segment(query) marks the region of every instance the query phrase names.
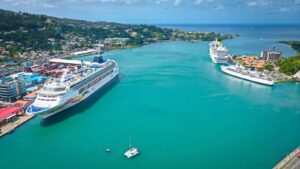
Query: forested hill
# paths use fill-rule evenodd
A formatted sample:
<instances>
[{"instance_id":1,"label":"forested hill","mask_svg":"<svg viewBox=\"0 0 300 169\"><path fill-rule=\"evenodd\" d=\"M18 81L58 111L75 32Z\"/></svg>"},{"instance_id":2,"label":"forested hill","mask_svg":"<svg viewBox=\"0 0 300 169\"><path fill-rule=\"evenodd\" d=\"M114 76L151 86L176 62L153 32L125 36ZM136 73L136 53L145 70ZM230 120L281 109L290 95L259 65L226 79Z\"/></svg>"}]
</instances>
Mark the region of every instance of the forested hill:
<instances>
[{"instance_id":1,"label":"forested hill","mask_svg":"<svg viewBox=\"0 0 300 169\"><path fill-rule=\"evenodd\" d=\"M23 52L34 50L60 50L64 45L70 47L69 42L77 42L80 38L80 47L87 46L107 38L128 38L127 46L137 46L157 41L166 40L185 40L189 41L198 40L213 40L214 38L225 39L234 37L230 35L224 35L213 33L185 32L178 30L167 29L149 25L141 25L123 24L107 22L95 22L71 19L57 18L44 15L39 15L20 12L14 12L0 9L0 47L9 48L10 53L13 55L14 51Z\"/></svg>"},{"instance_id":2,"label":"forested hill","mask_svg":"<svg viewBox=\"0 0 300 169\"><path fill-rule=\"evenodd\" d=\"M288 75L293 75L299 71L300 71L300 41L280 41L280 43L288 44L289 45L299 53L295 56L280 59L277 64L279 66L279 70L284 73Z\"/></svg>"},{"instance_id":3,"label":"forested hill","mask_svg":"<svg viewBox=\"0 0 300 169\"><path fill-rule=\"evenodd\" d=\"M41 49L46 49L54 47L48 44L48 39L51 38L55 39L56 42L60 42L60 40L66 40L72 36L79 37L83 37L87 39L92 42L101 39L118 37L121 38L131 38L131 32L139 32L145 37L156 37L162 40L169 38L172 30L158 28L158 27L142 25L129 25L113 23L103 22L92 22L79 20L67 19L63 19L41 15L35 15L21 12L17 13L9 11L4 10L0 10L0 38L3 42L12 41L17 43L21 43L24 48ZM144 29L148 29L150 31L143 32ZM60 48L57 45L56 48Z\"/></svg>"}]
</instances>

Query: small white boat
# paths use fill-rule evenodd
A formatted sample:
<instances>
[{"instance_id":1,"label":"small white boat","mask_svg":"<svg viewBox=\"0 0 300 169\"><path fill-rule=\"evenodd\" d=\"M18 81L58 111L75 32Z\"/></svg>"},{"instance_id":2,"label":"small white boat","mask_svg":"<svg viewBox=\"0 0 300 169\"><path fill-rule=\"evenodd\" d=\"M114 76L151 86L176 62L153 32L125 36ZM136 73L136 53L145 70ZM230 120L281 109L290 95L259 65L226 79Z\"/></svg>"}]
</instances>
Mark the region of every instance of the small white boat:
<instances>
[{"instance_id":1,"label":"small white boat","mask_svg":"<svg viewBox=\"0 0 300 169\"><path fill-rule=\"evenodd\" d=\"M139 154L139 153L138 149L134 147L135 148L132 148L125 152L124 154L127 158L131 158Z\"/></svg>"},{"instance_id":2,"label":"small white boat","mask_svg":"<svg viewBox=\"0 0 300 169\"><path fill-rule=\"evenodd\" d=\"M135 147L131 147L131 136L130 139L129 150L127 150L124 154L127 158L131 158L139 154L139 150Z\"/></svg>"}]
</instances>

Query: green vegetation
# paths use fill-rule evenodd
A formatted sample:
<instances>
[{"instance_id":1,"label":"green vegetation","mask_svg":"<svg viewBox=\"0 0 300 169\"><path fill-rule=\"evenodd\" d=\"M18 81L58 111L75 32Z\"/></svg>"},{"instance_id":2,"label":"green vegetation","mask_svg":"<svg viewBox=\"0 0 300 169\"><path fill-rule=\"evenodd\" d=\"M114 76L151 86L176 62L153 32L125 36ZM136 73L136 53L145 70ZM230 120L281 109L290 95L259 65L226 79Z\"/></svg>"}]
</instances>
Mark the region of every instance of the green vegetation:
<instances>
[{"instance_id":1,"label":"green vegetation","mask_svg":"<svg viewBox=\"0 0 300 169\"><path fill-rule=\"evenodd\" d=\"M277 63L277 66L279 66L279 71L287 75L293 75L299 71L300 71L300 41L280 41L280 43L283 43L291 45L293 49L297 50L298 54L296 56L285 58L280 59Z\"/></svg>"},{"instance_id":2,"label":"green vegetation","mask_svg":"<svg viewBox=\"0 0 300 169\"><path fill-rule=\"evenodd\" d=\"M107 22L95 22L79 20L59 18L42 15L37 15L20 12L18 13L0 9L0 46L6 49L11 57L15 56L19 52L25 52L41 50L42 51L58 51L64 49L69 49L71 50L78 47L90 47L94 44L107 38L124 38L128 39L125 45L116 44L116 46L111 46L112 48L125 47L133 47L165 40L183 40L187 41L198 40L213 40L217 38L220 40L231 38L233 38L233 35L226 35L214 33L187 32L148 25L141 25L123 24Z\"/></svg>"},{"instance_id":3,"label":"green vegetation","mask_svg":"<svg viewBox=\"0 0 300 169\"><path fill-rule=\"evenodd\" d=\"M299 54L296 56L280 59L277 63L277 64L279 67L279 71L285 74L289 75L293 75L299 71L300 71L300 54Z\"/></svg>"},{"instance_id":4,"label":"green vegetation","mask_svg":"<svg viewBox=\"0 0 300 169\"><path fill-rule=\"evenodd\" d=\"M278 41L281 43L290 45L291 47L299 53L300 53L300 41Z\"/></svg>"},{"instance_id":5,"label":"green vegetation","mask_svg":"<svg viewBox=\"0 0 300 169\"><path fill-rule=\"evenodd\" d=\"M274 66L270 64L266 64L268 65L265 65L263 69L270 71L273 71L274 70Z\"/></svg>"}]
</instances>

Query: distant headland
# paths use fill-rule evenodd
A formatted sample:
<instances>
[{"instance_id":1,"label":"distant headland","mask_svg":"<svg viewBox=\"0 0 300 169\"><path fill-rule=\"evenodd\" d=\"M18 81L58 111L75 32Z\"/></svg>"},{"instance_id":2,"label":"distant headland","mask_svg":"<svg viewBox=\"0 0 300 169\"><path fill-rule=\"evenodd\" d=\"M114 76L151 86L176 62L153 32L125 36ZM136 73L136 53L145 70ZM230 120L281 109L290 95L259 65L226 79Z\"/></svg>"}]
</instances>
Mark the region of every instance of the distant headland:
<instances>
[{"instance_id":1,"label":"distant headland","mask_svg":"<svg viewBox=\"0 0 300 169\"><path fill-rule=\"evenodd\" d=\"M216 38L220 40L232 38L237 35L215 33L213 32L187 32L176 29L171 29L148 25L144 25L124 24L108 22L95 22L80 20L53 17L44 15L39 15L20 12L14 12L0 9L0 43L1 51L7 51L1 54L11 57L10 60L19 55L25 55L29 52L33 51L37 52L40 51L49 52L49 55L58 54L61 52L65 52L75 50L78 48L90 48L99 42L104 43L107 49L114 49L136 47L156 42L168 40L180 40L193 42L196 41L210 41Z\"/></svg>"}]
</instances>

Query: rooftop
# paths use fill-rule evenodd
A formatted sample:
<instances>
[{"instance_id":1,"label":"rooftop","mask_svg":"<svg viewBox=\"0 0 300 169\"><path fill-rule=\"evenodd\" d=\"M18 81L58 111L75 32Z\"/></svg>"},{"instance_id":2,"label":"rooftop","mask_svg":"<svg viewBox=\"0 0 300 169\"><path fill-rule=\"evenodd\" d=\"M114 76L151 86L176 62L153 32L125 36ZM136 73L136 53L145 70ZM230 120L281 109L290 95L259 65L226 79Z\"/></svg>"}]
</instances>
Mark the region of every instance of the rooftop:
<instances>
[{"instance_id":1,"label":"rooftop","mask_svg":"<svg viewBox=\"0 0 300 169\"><path fill-rule=\"evenodd\" d=\"M24 96L24 97L31 98L35 98L37 96L37 92L34 92L30 93Z\"/></svg>"},{"instance_id":2,"label":"rooftop","mask_svg":"<svg viewBox=\"0 0 300 169\"><path fill-rule=\"evenodd\" d=\"M15 102L14 105L18 105L24 107L25 107L31 103L31 102L23 100L19 100Z\"/></svg>"},{"instance_id":3,"label":"rooftop","mask_svg":"<svg viewBox=\"0 0 300 169\"><path fill-rule=\"evenodd\" d=\"M51 59L50 62L53 63L57 63L68 64L81 65L81 61L79 60L74 60L60 59ZM87 65L89 65L92 63L87 61L86 61L82 62Z\"/></svg>"},{"instance_id":4,"label":"rooftop","mask_svg":"<svg viewBox=\"0 0 300 169\"><path fill-rule=\"evenodd\" d=\"M98 52L94 49L91 49L83 51L74 52L71 54L75 55L79 55L89 53L93 53Z\"/></svg>"},{"instance_id":5,"label":"rooftop","mask_svg":"<svg viewBox=\"0 0 300 169\"><path fill-rule=\"evenodd\" d=\"M2 120L12 115L13 114L15 114L23 108L10 106L3 109L0 109L0 120Z\"/></svg>"}]
</instances>

